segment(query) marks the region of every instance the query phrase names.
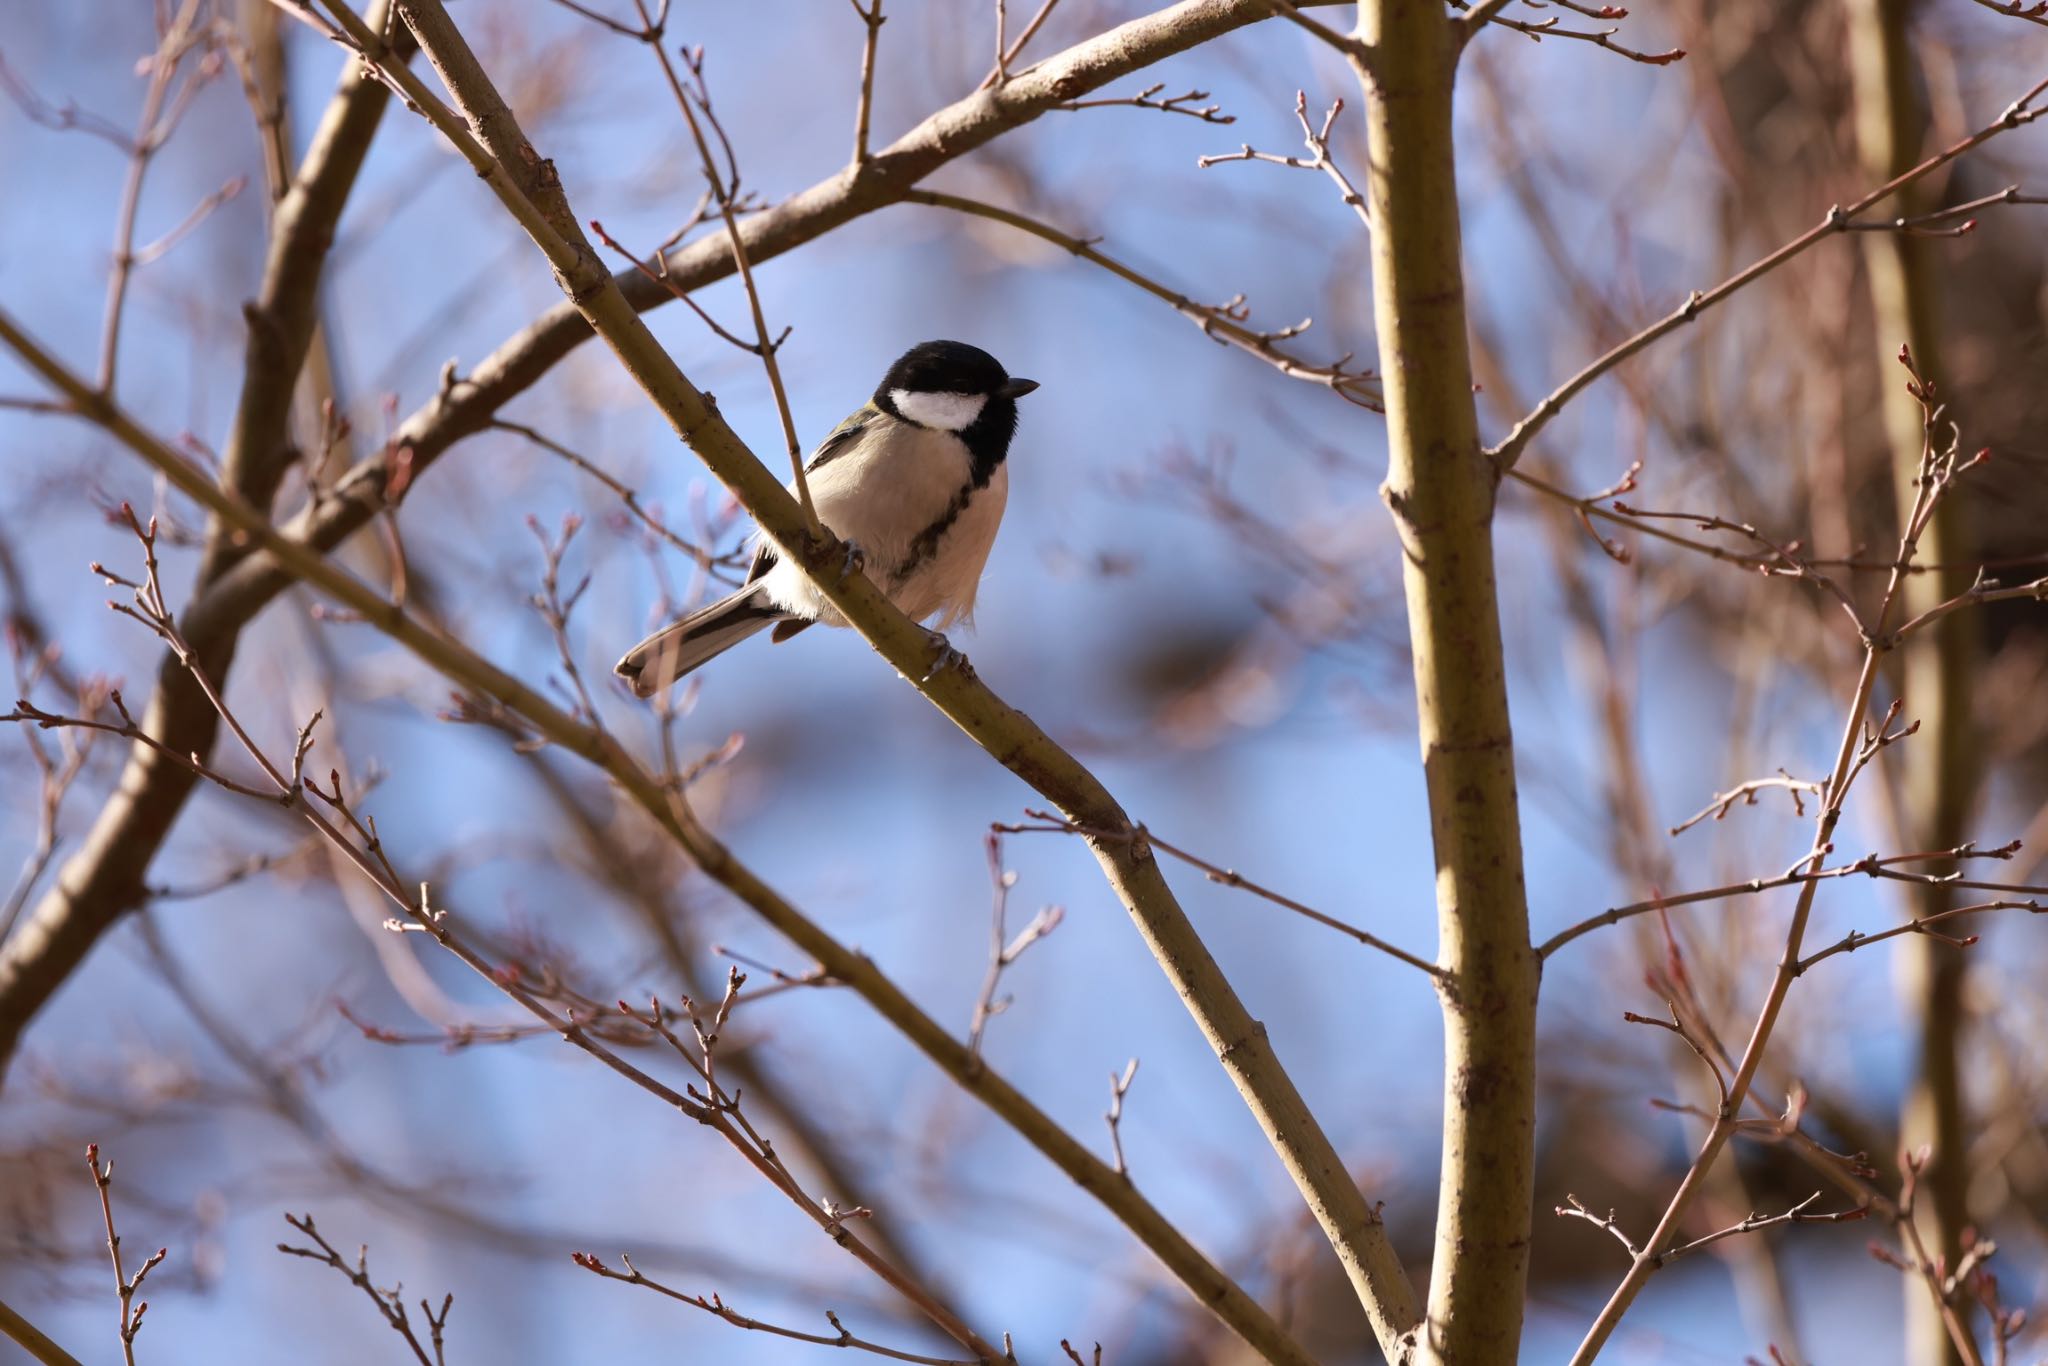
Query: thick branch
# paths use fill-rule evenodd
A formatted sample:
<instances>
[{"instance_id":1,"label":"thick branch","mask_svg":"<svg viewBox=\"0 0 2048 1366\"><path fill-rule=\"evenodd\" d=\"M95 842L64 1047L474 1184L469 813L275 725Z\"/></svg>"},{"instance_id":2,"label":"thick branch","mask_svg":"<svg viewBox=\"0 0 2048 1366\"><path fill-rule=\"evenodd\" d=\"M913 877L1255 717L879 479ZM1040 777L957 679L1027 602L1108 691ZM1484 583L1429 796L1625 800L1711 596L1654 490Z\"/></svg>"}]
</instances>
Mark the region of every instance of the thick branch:
<instances>
[{"instance_id":1,"label":"thick branch","mask_svg":"<svg viewBox=\"0 0 2048 1366\"><path fill-rule=\"evenodd\" d=\"M1256 1302L1204 1257L1153 1204L993 1070L978 1065L967 1047L921 1010L864 955L832 938L738 861L611 738L569 716L540 693L433 628L423 624L318 553L282 534L246 504L217 488L184 457L153 436L63 367L0 310L0 339L87 416L207 510L239 527L291 575L352 611L453 682L499 700L553 744L599 766L710 877L816 961L828 976L855 991L969 1093L979 1098L1082 1188L1104 1204L1197 1298L1270 1362L1311 1366L1312 1360ZM784 527L800 515L786 493L781 494Z\"/></svg>"},{"instance_id":2,"label":"thick branch","mask_svg":"<svg viewBox=\"0 0 2048 1366\"><path fill-rule=\"evenodd\" d=\"M943 667L950 650L895 608L863 575L846 573L844 548L825 535L812 536L791 497L663 350L608 275L582 267L591 254L579 235L565 243L539 224L513 183L537 158L437 0L398 0L402 12L474 127L504 132L500 144L478 143L403 69L389 73L485 179L546 255L567 292L687 445L738 498L780 550L807 571L818 588L883 657L980 746L1080 823L1123 833L1134 828L1119 804L1092 774L1031 721L991 692L963 662ZM1149 851L1133 840L1090 840L1106 877L1277 1152L1334 1249L1389 1351L1414 1324L1408 1284L1380 1222L1282 1066L1260 1023L1250 1016L1179 905Z\"/></svg>"},{"instance_id":3,"label":"thick branch","mask_svg":"<svg viewBox=\"0 0 2048 1366\"><path fill-rule=\"evenodd\" d=\"M883 151L740 224L750 261L761 263L900 198L914 183L952 160L1076 97L1172 55L1271 15L1265 0L1185 0L1058 53L994 90L979 91L941 110ZM124 909L136 903L147 865L161 847L192 786L192 776L137 754L86 842L13 940L0 949L0 1073L27 1023ZM509 338L465 378L448 373L435 397L399 425L384 449L356 465L286 526L295 545L330 551L399 499L400 491L461 439L488 428L501 407L537 383L592 332L584 317L566 301ZM376 81L360 81L350 68L300 174L309 185L303 249L287 254L310 287L332 233L333 219L388 91ZM276 555L259 551L222 564L189 603L180 625L214 678L226 678L239 630L296 578ZM163 715L153 705L144 723L182 751L209 751L216 723L181 670L168 660L158 673ZM731 273L732 255L724 242L707 237L667 259L667 279L686 291L700 288ZM628 269L616 279L632 308L645 311L670 300L668 289ZM250 449L281 450L282 436L244 443ZM407 479L394 479L393 452L406 452ZM281 270L279 283L302 276Z\"/></svg>"},{"instance_id":4,"label":"thick branch","mask_svg":"<svg viewBox=\"0 0 2048 1366\"><path fill-rule=\"evenodd\" d=\"M1370 70L1360 69L1369 123L1373 288L1388 420L1389 472L1382 490L1399 535L1435 861L1445 1039L1442 1175L1426 1330L1416 1348L1421 1360L1453 1363L1513 1360L1518 1353L1527 1273L1534 1171L1537 956L1530 945L1514 761L1492 542L1495 475L1480 449L1468 346L1452 116L1453 75L1462 31L1435 0L1366 0L1359 32L1374 54Z\"/></svg>"},{"instance_id":5,"label":"thick branch","mask_svg":"<svg viewBox=\"0 0 2048 1366\"><path fill-rule=\"evenodd\" d=\"M162 845L197 780L189 768L164 756L210 753L219 720L182 665L167 652L159 662L157 682L140 724L162 744L135 746L112 793L80 848L20 927L0 948L0 1078L25 1025L72 972L118 915L140 902L149 863ZM222 485L251 506L267 510L292 459L288 436L293 390L315 327L320 279L339 217L389 99L388 89L351 69L343 74L290 189L276 210L261 292L248 309L244 384L222 463ZM246 554L247 539L216 518L209 521L198 579L200 608L186 615L182 630L209 676L224 679L232 663L240 629L269 595L239 611L209 611L223 578Z\"/></svg>"},{"instance_id":6,"label":"thick branch","mask_svg":"<svg viewBox=\"0 0 2048 1366\"><path fill-rule=\"evenodd\" d=\"M1974 585L1962 562L1970 553L1962 507L1949 499L1932 509L1919 549L1943 570L1907 579L1899 593L1908 628L1932 624L1919 638L1901 641L1896 683L1924 733L1903 755L1898 804L1899 835L1911 848L1959 844L1975 809L1981 765L1975 701L1981 664L1977 613L1942 611L1949 600L1965 598ZM1899 1144L1909 1150L1926 1146L1932 1153L1923 1177L1927 1197L1912 1213L1917 1232L1951 1266L1961 1257L1970 1216L1964 1044L1968 961L1927 924L1947 919L1953 892L1940 884L1909 888L1909 927L1919 930L1902 949L1910 1025L1919 1042L1917 1063L1901 1103ZM1894 177L1913 165L1927 133L1906 6L1897 0L1855 0L1847 6L1855 130L1864 172L1874 177ZM1938 329L1941 290L1935 244L1911 232L1874 233L1861 239L1873 314L1869 355L1884 374L1901 342L1930 383L1944 380ZM1923 414L1915 396L1896 384L1886 384L1880 414L1889 451L1897 517L1903 525L1919 499ZM1949 1338L1949 1304L1910 1292L1904 1299L1908 1358L1923 1364L1960 1361ZM1899 194L1898 220L1911 221L1936 208L1928 185L1912 185Z\"/></svg>"}]
</instances>

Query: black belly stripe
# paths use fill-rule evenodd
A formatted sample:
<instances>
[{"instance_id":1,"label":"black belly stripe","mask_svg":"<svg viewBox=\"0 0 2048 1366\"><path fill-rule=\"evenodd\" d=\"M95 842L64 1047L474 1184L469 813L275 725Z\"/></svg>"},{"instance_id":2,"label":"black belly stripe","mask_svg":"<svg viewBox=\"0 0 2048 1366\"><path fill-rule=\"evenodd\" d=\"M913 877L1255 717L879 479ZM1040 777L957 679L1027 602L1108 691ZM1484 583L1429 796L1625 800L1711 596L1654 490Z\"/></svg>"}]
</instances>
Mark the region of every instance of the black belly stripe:
<instances>
[{"instance_id":1,"label":"black belly stripe","mask_svg":"<svg viewBox=\"0 0 2048 1366\"><path fill-rule=\"evenodd\" d=\"M893 571L892 578L900 583L934 557L941 541L969 504L978 486L971 483L961 488L938 518L914 539L905 560Z\"/></svg>"}]
</instances>

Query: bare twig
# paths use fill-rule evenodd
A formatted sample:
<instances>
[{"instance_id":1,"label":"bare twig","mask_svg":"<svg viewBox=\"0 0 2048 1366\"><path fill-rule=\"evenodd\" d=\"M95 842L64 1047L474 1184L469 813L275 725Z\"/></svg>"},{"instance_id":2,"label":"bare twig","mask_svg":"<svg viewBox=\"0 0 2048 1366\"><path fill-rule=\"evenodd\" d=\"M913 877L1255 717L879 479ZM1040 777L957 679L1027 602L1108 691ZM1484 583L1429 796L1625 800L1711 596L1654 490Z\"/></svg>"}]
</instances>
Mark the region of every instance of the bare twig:
<instances>
[{"instance_id":1,"label":"bare twig","mask_svg":"<svg viewBox=\"0 0 2048 1366\"><path fill-rule=\"evenodd\" d=\"M1728 1096L1655 1228L1628 1272L1595 1319L1573 1358L1573 1366L1587 1366L1603 1347L1664 1254L1674 1246L1679 1225L1698 1196L1718 1155L1737 1129L1741 1107L1760 1067L1792 983L1800 975L1801 951L1819 882L1809 879L1801 885L1778 965L1729 1083ZM1818 800L1813 841L1800 866L1809 873L1819 872L1836 833L1852 784L1870 757L1887 743L1886 728L1896 707L1873 732L1865 722L1887 650L1887 627L1900 598L1905 575L1897 570L1889 575L1872 623L1862 636L1863 658L1834 759ZM1939 503L1959 476L1978 461L1961 456L1951 428L1942 442L1942 414L1908 350L1898 357L1909 373L1908 391L1922 404L1924 419L1923 447L1898 542L1897 562L1909 565ZM2048 88L2048 78L2036 90Z\"/></svg>"},{"instance_id":2,"label":"bare twig","mask_svg":"<svg viewBox=\"0 0 2048 1366\"><path fill-rule=\"evenodd\" d=\"M1026 815L1041 824L998 824L991 828L1000 833L1066 833L1093 839L1116 839L1122 841L1142 841L1147 848L1164 853L1202 871L1212 882L1244 891L1339 932L1441 980L1443 971L1435 964L1387 942L1351 924L1281 894L1166 841L1142 826L1129 834L1085 827L1049 811L1027 809Z\"/></svg>"},{"instance_id":3,"label":"bare twig","mask_svg":"<svg viewBox=\"0 0 2048 1366\"><path fill-rule=\"evenodd\" d=\"M152 160L170 138L199 89L219 72L224 61L218 51L207 51L195 72L178 85L177 76L187 56L210 41L211 26L200 24L201 0L183 0L147 62L148 82L135 133L130 142L129 166L121 194L100 344L97 390L104 394L113 392L126 299L134 267L140 263L134 244L136 224L144 182Z\"/></svg>"},{"instance_id":4,"label":"bare twig","mask_svg":"<svg viewBox=\"0 0 2048 1366\"><path fill-rule=\"evenodd\" d=\"M1837 942L1800 959L1793 970L1800 975L1822 960L1903 935L1920 934L1960 949L1974 945L1979 939L1975 934L1958 937L1943 934L1930 927L1951 919L1981 912L2009 909L2022 909L2038 915L2048 911L2048 906L2034 898L2022 899L1996 899L1954 907L1911 919L1884 930L1872 933L1853 931Z\"/></svg>"},{"instance_id":5,"label":"bare twig","mask_svg":"<svg viewBox=\"0 0 2048 1366\"><path fill-rule=\"evenodd\" d=\"M886 18L882 12L883 0L873 0L864 8L859 0L848 0L865 27L860 74L860 91L856 114L853 162L856 168L865 166L870 159L869 145L874 81L879 35Z\"/></svg>"},{"instance_id":6,"label":"bare twig","mask_svg":"<svg viewBox=\"0 0 2048 1366\"><path fill-rule=\"evenodd\" d=\"M733 261L749 303L759 355L770 383L793 472L793 488L810 532L816 536L821 528L810 496L804 464L804 452L798 436L776 352L787 333L773 342L737 216L735 200L740 185L736 166L728 178L721 173L703 127L709 125L727 151L730 164L730 146L712 106L705 78L702 49L683 53L695 85L687 91L666 51L658 41L650 44L695 144L705 176L719 205L726 228ZM651 23L646 0L633 0L644 21Z\"/></svg>"},{"instance_id":7,"label":"bare twig","mask_svg":"<svg viewBox=\"0 0 2048 1366\"><path fill-rule=\"evenodd\" d=\"M811 1344L852 1350L922 1366L985 1366L988 1358L965 1360L924 1355L893 1348L856 1336L846 1328L835 1311L825 1310L825 1318L835 1331L831 1336L810 1333L746 1316L728 1306L717 1293L692 1294L672 1288L639 1272L628 1254L619 1254L624 1271L613 1269L594 1253L578 1252L571 1254L575 1264L603 1278L644 1287L673 1300L696 1307L742 1329Z\"/></svg>"},{"instance_id":8,"label":"bare twig","mask_svg":"<svg viewBox=\"0 0 2048 1366\"><path fill-rule=\"evenodd\" d=\"M1000 834L992 829L984 841L992 891L990 960L974 1008L968 1036L970 1052L978 1065L981 1059L983 1034L989 1019L1009 1008L1010 998L996 996L1003 971L1035 943L1053 931L1065 917L1062 906L1044 906L1012 939L1006 928L1007 895L1017 880L1017 874L1003 866Z\"/></svg>"},{"instance_id":9,"label":"bare twig","mask_svg":"<svg viewBox=\"0 0 2048 1366\"><path fill-rule=\"evenodd\" d=\"M1753 1212L1737 1223L1675 1247L1661 1256L1662 1263L1667 1264L1726 1238L1779 1225L1817 1223L1839 1223L1859 1221L1869 1216L1868 1207L1859 1206L1846 1210L1824 1213L1808 1213L1809 1208L1820 1199L1821 1192L1815 1192L1783 1212L1770 1216L1762 1216Z\"/></svg>"},{"instance_id":10,"label":"bare twig","mask_svg":"<svg viewBox=\"0 0 2048 1366\"><path fill-rule=\"evenodd\" d=\"M1509 18L1499 13L1505 4L1479 5L1467 14L1466 21L1473 28L1489 23L1519 32L1534 41L1552 37L1581 41L1608 50L1637 63L1661 66L1675 63L1687 57L1684 49L1675 48L1655 53L1633 49L1612 40L1619 28L1584 30L1563 28L1557 15L1537 22Z\"/></svg>"},{"instance_id":11,"label":"bare twig","mask_svg":"<svg viewBox=\"0 0 2048 1366\"><path fill-rule=\"evenodd\" d=\"M1848 205L1831 207L1818 224L1707 291L1694 291L1677 309L1594 359L1550 393L1489 450L1490 457L1503 469L1511 468L1523 449L1566 403L1607 372L1670 333L1696 320L1698 316L1832 235L1848 231L1858 215L2000 134L2036 121L2048 108L2032 108L2032 102L2048 89L2048 78L2042 79L2005 108L1998 117Z\"/></svg>"},{"instance_id":12,"label":"bare twig","mask_svg":"<svg viewBox=\"0 0 2048 1366\"><path fill-rule=\"evenodd\" d=\"M117 1232L110 1196L112 1163L110 1159L102 1165L97 1142L87 1145L88 1168L96 1187L103 1218L107 1245L116 1281L119 1304L119 1337L126 1366L135 1366L133 1343L143 1324L148 1302L135 1303L135 1296L148 1274L167 1258L167 1248L160 1248L143 1263L132 1277L125 1276L121 1252L121 1239Z\"/></svg>"},{"instance_id":13,"label":"bare twig","mask_svg":"<svg viewBox=\"0 0 2048 1366\"><path fill-rule=\"evenodd\" d=\"M1221 113L1218 104L1199 105L1195 102L1209 100L1209 91L1191 89L1180 95L1157 98L1165 88L1164 81L1146 86L1134 96L1070 101L1055 107L1063 110L1072 111L1109 107L1133 107L1189 116L1211 124L1227 125L1235 122L1235 117Z\"/></svg>"},{"instance_id":14,"label":"bare twig","mask_svg":"<svg viewBox=\"0 0 2048 1366\"><path fill-rule=\"evenodd\" d=\"M62 806L91 754L93 731L87 727L77 739L69 728L60 732L59 755L52 755L37 734L38 727L23 726L21 735L40 782L36 839L7 897L0 904L0 943L6 940L28 899L54 857L58 841L58 824ZM25 700L48 674L57 657L54 645L32 648L30 637L38 632L10 625L6 635L12 658L17 694ZM97 711L103 684L90 682L77 688L76 704L82 713Z\"/></svg>"},{"instance_id":15,"label":"bare twig","mask_svg":"<svg viewBox=\"0 0 2048 1366\"><path fill-rule=\"evenodd\" d=\"M1127 1181L1131 1179L1121 1140L1121 1123L1124 1101L1139 1067L1139 1060L1133 1056L1120 1074L1111 1073L1112 1099L1105 1118L1110 1134L1116 1172Z\"/></svg>"},{"instance_id":16,"label":"bare twig","mask_svg":"<svg viewBox=\"0 0 2048 1366\"><path fill-rule=\"evenodd\" d=\"M1366 199L1330 154L1330 136L1335 120L1345 107L1342 98L1333 101L1318 127L1308 117L1304 91L1298 90L1294 110L1310 155L1307 159L1257 151L1248 144L1242 144L1239 153L1204 156L1197 159L1198 167L1205 168L1232 161L1263 161L1292 168L1321 171L1336 185L1344 202L1354 210L1362 226L1370 230L1371 222Z\"/></svg>"},{"instance_id":17,"label":"bare twig","mask_svg":"<svg viewBox=\"0 0 2048 1366\"><path fill-rule=\"evenodd\" d=\"M1159 283L1131 267L1095 249L1094 240L1076 237L1012 211L956 195L913 189L902 196L906 201L934 206L1003 223L1054 244L1166 302L1219 343L1236 346L1267 361L1283 373L1327 387L1353 403L1379 412L1382 399L1372 371L1349 369L1349 353L1330 365L1316 366L1300 360L1279 345L1307 331L1309 320L1282 329L1262 331L1246 326L1250 311L1242 294L1219 305L1202 304Z\"/></svg>"},{"instance_id":18,"label":"bare twig","mask_svg":"<svg viewBox=\"0 0 2048 1366\"><path fill-rule=\"evenodd\" d=\"M1353 35L1339 32L1299 11L1300 0L1263 0L1276 16L1283 17L1357 64L1368 64L1373 56L1368 44Z\"/></svg>"},{"instance_id":19,"label":"bare twig","mask_svg":"<svg viewBox=\"0 0 2048 1366\"><path fill-rule=\"evenodd\" d=\"M300 1247L281 1242L275 1245L278 1252L328 1265L354 1284L372 1301L387 1324L404 1340L421 1366L444 1366L443 1333L452 1304L452 1293L445 1296L438 1314L425 1298L418 1302L429 1328L432 1353L421 1343L410 1320L400 1283L386 1289L375 1286L367 1271L367 1245L360 1246L353 1266L318 1231L311 1213L297 1216L287 1213L283 1216L288 1225L314 1243L316 1248Z\"/></svg>"},{"instance_id":20,"label":"bare twig","mask_svg":"<svg viewBox=\"0 0 2048 1366\"><path fill-rule=\"evenodd\" d=\"M570 615L591 583L588 573L565 595L561 587L561 568L570 544L581 525L581 518L571 512L562 518L559 538L551 541L536 517L529 517L526 524L540 546L543 559L541 591L528 600L541 615L557 647L557 655L575 697L570 713L601 734L604 728L595 703L576 660L569 636Z\"/></svg>"},{"instance_id":21,"label":"bare twig","mask_svg":"<svg viewBox=\"0 0 2048 1366\"><path fill-rule=\"evenodd\" d=\"M636 491L585 457L529 426L495 419L490 426L521 437L541 449L561 459L595 479L613 493L631 516L649 531L689 558L708 574L719 569L728 569L739 562L736 555L715 556L706 548L685 540L643 505Z\"/></svg>"},{"instance_id":22,"label":"bare twig","mask_svg":"<svg viewBox=\"0 0 2048 1366\"><path fill-rule=\"evenodd\" d=\"M667 22L670 0L659 0L659 12L650 19L643 6L641 10L642 23L638 27L610 17L576 0L555 0L556 3L589 21L618 35L657 45L662 39Z\"/></svg>"},{"instance_id":23,"label":"bare twig","mask_svg":"<svg viewBox=\"0 0 2048 1366\"><path fill-rule=\"evenodd\" d=\"M1746 806L1755 806L1759 792L1772 789L1784 789L1790 794L1797 817L1806 815L1801 793L1820 795L1822 786L1817 782L1797 779L1781 770L1777 777L1748 780L1726 791L1715 794L1713 801L1699 811L1669 829L1668 834L1675 837L1710 817L1716 821L1723 820L1739 801Z\"/></svg>"},{"instance_id":24,"label":"bare twig","mask_svg":"<svg viewBox=\"0 0 2048 1366\"><path fill-rule=\"evenodd\" d=\"M1569 1208L1562 1206L1554 1207L1554 1213L1561 1217L1582 1219L1605 1231L1615 1238L1632 1258L1640 1256L1639 1249L1620 1228L1611 1209L1603 1216L1590 1211L1574 1196L1567 1194Z\"/></svg>"},{"instance_id":25,"label":"bare twig","mask_svg":"<svg viewBox=\"0 0 2048 1366\"><path fill-rule=\"evenodd\" d=\"M1973 0L1979 5L1996 13L2038 25L2048 26L2048 0L2035 0L2032 4L2025 0Z\"/></svg>"},{"instance_id":26,"label":"bare twig","mask_svg":"<svg viewBox=\"0 0 2048 1366\"><path fill-rule=\"evenodd\" d=\"M998 1L998 50L995 64L977 88L985 90L1007 83L1011 79L1008 64L1015 61L1049 16L1060 0L1044 0L1040 8L1014 41L1005 50L1002 46L1001 31L1006 25L1007 17L1004 6Z\"/></svg>"},{"instance_id":27,"label":"bare twig","mask_svg":"<svg viewBox=\"0 0 2048 1366\"><path fill-rule=\"evenodd\" d=\"M1692 892L1660 896L1612 908L1577 922L1544 941L1536 950L1542 958L1589 932L1636 916L1681 906L1756 894L1788 886L1858 876L1908 882L1935 883L1966 889L2048 895L2048 886L1965 879L1960 874L1938 875L1901 872L1896 865L1908 862L1946 861L1973 857L2010 858L2019 846L2015 844L1992 850L1978 850L1973 844L1951 849L1888 856L1868 855L1849 864L1814 869L1798 868L1776 876L1747 880Z\"/></svg>"}]
</instances>

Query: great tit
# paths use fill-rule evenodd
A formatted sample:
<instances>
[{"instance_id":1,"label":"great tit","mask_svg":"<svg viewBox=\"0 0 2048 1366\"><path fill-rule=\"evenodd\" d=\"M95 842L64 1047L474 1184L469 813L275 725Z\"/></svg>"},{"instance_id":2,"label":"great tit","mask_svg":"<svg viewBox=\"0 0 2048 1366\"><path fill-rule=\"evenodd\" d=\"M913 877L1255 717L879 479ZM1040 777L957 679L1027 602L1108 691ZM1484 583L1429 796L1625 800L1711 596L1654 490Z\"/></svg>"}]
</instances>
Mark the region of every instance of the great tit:
<instances>
[{"instance_id":1,"label":"great tit","mask_svg":"<svg viewBox=\"0 0 2048 1366\"><path fill-rule=\"evenodd\" d=\"M807 486L818 517L835 535L856 547L866 570L898 609L919 622L936 615L939 631L971 615L981 575L1008 497L1005 458L1018 422L1016 400L1038 388L1036 381L1011 377L993 355L966 343L941 340L920 343L893 363L870 399L829 434L805 465ZM757 546L741 589L684 617L633 647L614 668L639 697L650 697L742 640L771 626L777 643L817 622L840 627L846 622L799 567L782 559L771 542L757 533Z\"/></svg>"}]
</instances>

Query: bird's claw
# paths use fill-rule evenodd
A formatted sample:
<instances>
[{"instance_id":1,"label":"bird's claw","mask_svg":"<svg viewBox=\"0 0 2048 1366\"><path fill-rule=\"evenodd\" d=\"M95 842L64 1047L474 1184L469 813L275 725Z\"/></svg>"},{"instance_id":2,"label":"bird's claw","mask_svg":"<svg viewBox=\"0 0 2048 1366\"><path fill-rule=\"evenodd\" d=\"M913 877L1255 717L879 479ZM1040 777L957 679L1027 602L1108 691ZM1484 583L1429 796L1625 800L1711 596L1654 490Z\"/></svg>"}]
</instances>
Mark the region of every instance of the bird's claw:
<instances>
[{"instance_id":1,"label":"bird's claw","mask_svg":"<svg viewBox=\"0 0 2048 1366\"><path fill-rule=\"evenodd\" d=\"M848 539L842 542L843 558L839 576L841 583L856 573L864 571L866 563L865 551L856 541Z\"/></svg>"},{"instance_id":2,"label":"bird's claw","mask_svg":"<svg viewBox=\"0 0 2048 1366\"><path fill-rule=\"evenodd\" d=\"M931 663L920 680L921 684L928 683L936 676L948 670L956 669L968 676L972 677L972 666L966 655L954 648L943 633L926 629L925 633L928 643L935 652Z\"/></svg>"}]
</instances>

